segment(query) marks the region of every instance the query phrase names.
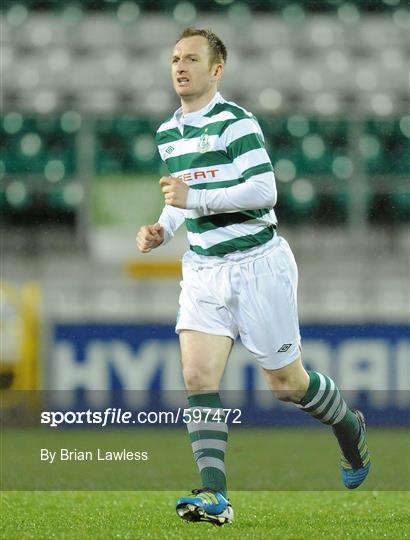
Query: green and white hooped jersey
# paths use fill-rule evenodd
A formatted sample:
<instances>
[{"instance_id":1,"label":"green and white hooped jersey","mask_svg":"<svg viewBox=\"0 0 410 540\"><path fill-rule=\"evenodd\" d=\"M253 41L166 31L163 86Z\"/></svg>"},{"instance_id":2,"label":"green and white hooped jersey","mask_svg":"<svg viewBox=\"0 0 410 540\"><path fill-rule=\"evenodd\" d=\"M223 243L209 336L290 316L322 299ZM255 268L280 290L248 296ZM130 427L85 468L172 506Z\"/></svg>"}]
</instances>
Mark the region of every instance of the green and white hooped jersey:
<instances>
[{"instance_id":1,"label":"green and white hooped jersey","mask_svg":"<svg viewBox=\"0 0 410 540\"><path fill-rule=\"evenodd\" d=\"M162 124L157 131L156 140L161 157L166 164L170 174L184 180L193 190L218 190L251 181L256 177L271 185L272 190L276 191L272 165L265 149L263 134L255 117L246 110L231 102L226 102L218 92L212 100L203 110L183 116L180 108L173 117ZM226 211L204 210L200 208L189 210L182 210L166 205L159 221L171 237L180 224L185 221L190 249L199 255L222 257L229 254L262 245L272 239L275 234L277 220L272 205L262 208L247 210L241 204L238 211L233 204L233 209ZM224 190L223 196L227 199L228 193ZM250 204L251 209L256 207Z\"/></svg>"}]
</instances>

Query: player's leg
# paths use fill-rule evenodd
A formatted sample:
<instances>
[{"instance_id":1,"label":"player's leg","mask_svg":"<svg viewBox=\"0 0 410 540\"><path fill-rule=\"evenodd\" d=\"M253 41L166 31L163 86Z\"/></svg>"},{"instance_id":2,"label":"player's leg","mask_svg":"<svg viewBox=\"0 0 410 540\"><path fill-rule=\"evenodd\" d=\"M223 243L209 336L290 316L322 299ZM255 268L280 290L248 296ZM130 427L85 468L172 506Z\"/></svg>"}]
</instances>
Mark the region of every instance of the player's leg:
<instances>
[{"instance_id":1,"label":"player's leg","mask_svg":"<svg viewBox=\"0 0 410 540\"><path fill-rule=\"evenodd\" d=\"M307 373L302 364L300 356L300 342L296 295L297 291L297 267L292 253L287 243L281 238L270 256L256 261L252 268L252 274L248 273L242 280L240 303L244 308L238 311L240 335L244 344L255 356L264 370L271 388L280 400L295 402L301 409L323 423L331 425L342 450L342 476L346 487L353 488L361 484L368 472L369 460L364 430L364 424L360 415L349 409L335 384L329 377L313 371Z\"/></svg>"},{"instance_id":2,"label":"player's leg","mask_svg":"<svg viewBox=\"0 0 410 540\"><path fill-rule=\"evenodd\" d=\"M351 489L358 487L364 480L368 473L370 461L364 429L363 415L358 411L350 410L333 380L327 376L315 371L305 372L300 357L287 366L277 370L271 370L263 369L270 387L278 399L295 403L301 410L306 412L319 421L331 426L338 441L343 454L342 463L342 476L345 486Z\"/></svg>"},{"instance_id":3,"label":"player's leg","mask_svg":"<svg viewBox=\"0 0 410 540\"><path fill-rule=\"evenodd\" d=\"M227 336L207 334L203 332L188 330L179 330L183 376L188 395L188 401L192 420L187 425L193 452L202 480L202 489L194 490L190 496L180 498L177 502L177 512L183 518L190 521L207 521L220 525L233 520L233 512L226 495L225 453L228 435L227 425L224 421L223 408L219 394L219 386L234 340Z\"/></svg>"}]
</instances>

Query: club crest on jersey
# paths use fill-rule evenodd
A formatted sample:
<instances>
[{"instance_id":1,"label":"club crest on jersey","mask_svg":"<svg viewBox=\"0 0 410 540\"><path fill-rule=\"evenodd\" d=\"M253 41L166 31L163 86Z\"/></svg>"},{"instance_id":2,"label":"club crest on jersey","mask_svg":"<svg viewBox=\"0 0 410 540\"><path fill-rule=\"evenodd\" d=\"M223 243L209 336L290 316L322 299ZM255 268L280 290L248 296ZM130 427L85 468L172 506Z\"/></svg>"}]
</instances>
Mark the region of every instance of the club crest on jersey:
<instances>
[{"instance_id":1,"label":"club crest on jersey","mask_svg":"<svg viewBox=\"0 0 410 540\"><path fill-rule=\"evenodd\" d=\"M207 133L207 127L204 132L201 136L199 140L198 147L198 152L203 153L209 151L210 147L210 142L209 137Z\"/></svg>"}]
</instances>

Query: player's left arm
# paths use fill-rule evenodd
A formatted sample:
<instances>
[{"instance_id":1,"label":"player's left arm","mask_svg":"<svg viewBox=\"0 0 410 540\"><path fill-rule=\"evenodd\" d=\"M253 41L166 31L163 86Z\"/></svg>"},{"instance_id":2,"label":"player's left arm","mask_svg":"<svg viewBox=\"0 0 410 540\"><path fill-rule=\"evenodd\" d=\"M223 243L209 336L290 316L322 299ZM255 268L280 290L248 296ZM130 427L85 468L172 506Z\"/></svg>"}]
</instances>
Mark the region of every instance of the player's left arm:
<instances>
[{"instance_id":1,"label":"player's left arm","mask_svg":"<svg viewBox=\"0 0 410 540\"><path fill-rule=\"evenodd\" d=\"M232 124L225 130L223 140L226 151L240 172L244 182L231 187L208 190L187 190L186 208L199 210L205 215L211 212L217 212L258 209L266 207L272 207L276 204L277 194L275 179L271 162L266 150L262 132L256 120L252 118L243 118Z\"/></svg>"}]
</instances>

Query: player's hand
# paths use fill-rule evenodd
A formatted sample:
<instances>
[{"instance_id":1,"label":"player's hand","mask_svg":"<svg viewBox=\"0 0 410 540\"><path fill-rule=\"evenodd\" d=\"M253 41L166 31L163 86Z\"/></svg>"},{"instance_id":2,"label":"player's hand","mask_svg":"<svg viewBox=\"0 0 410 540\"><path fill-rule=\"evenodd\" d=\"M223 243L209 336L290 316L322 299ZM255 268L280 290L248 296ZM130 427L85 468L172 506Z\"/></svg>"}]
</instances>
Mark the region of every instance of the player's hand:
<instances>
[{"instance_id":1,"label":"player's hand","mask_svg":"<svg viewBox=\"0 0 410 540\"><path fill-rule=\"evenodd\" d=\"M186 209L189 188L187 184L182 180L178 178L169 176L164 176L159 181L163 194L164 194L165 204L173 206L182 209Z\"/></svg>"},{"instance_id":2,"label":"player's hand","mask_svg":"<svg viewBox=\"0 0 410 540\"><path fill-rule=\"evenodd\" d=\"M144 253L148 253L153 249L159 246L164 240L164 229L159 223L155 223L157 224L142 226L138 231L136 239L137 246L140 252Z\"/></svg>"}]
</instances>

